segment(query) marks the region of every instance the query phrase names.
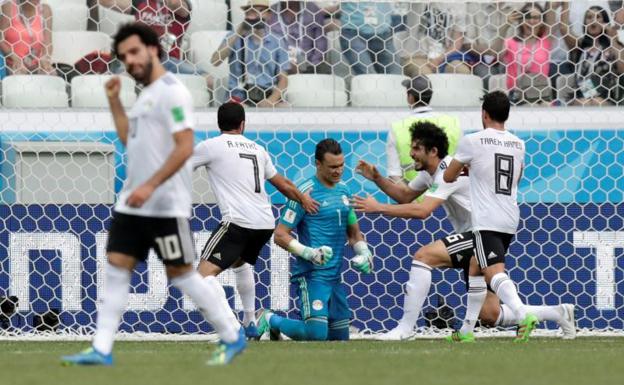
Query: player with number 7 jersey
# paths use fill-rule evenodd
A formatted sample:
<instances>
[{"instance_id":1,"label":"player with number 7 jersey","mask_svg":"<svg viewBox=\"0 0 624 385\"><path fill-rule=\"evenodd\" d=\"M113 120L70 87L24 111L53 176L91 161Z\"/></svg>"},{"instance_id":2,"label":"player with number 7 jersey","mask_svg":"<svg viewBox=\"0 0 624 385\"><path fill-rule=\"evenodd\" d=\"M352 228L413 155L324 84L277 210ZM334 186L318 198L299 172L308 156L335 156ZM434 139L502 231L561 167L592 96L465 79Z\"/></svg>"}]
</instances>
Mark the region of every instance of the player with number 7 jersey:
<instances>
[{"instance_id":1,"label":"player with number 7 jersey","mask_svg":"<svg viewBox=\"0 0 624 385\"><path fill-rule=\"evenodd\" d=\"M236 287L242 301L243 309L243 325L248 338L258 339L255 316L255 284L252 265L254 265L263 246L270 240L276 225L271 204L264 185L267 180L289 199L299 203L309 214L317 211L318 205L311 197L300 192L292 182L278 173L267 151L259 144L243 136L245 128L245 111L242 105L232 102L223 104L218 110L217 117L221 135L205 140L196 146L192 160L194 169L202 167L207 170L209 182L215 194L222 217L219 227L213 231L202 252L198 269L201 275L208 278L216 276L232 266L236 279Z\"/></svg>"}]
</instances>

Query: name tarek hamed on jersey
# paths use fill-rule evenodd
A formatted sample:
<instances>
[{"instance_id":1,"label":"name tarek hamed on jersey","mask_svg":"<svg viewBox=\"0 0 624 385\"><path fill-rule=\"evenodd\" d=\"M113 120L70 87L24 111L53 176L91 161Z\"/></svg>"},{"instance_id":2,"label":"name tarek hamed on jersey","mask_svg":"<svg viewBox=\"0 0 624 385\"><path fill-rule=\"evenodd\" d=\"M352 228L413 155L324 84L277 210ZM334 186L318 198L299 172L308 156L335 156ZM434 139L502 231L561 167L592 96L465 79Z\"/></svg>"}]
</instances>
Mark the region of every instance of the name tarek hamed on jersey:
<instances>
[{"instance_id":1,"label":"name tarek hamed on jersey","mask_svg":"<svg viewBox=\"0 0 624 385\"><path fill-rule=\"evenodd\" d=\"M522 147L522 143L517 141L511 140L502 141L498 139L485 137L486 138L480 138L480 143L483 145L492 145L509 148L515 148L520 150L524 147Z\"/></svg>"},{"instance_id":2,"label":"name tarek hamed on jersey","mask_svg":"<svg viewBox=\"0 0 624 385\"><path fill-rule=\"evenodd\" d=\"M228 148L240 149L245 150L257 150L257 147L255 143L249 142L241 142L229 140L225 143L227 143Z\"/></svg>"}]
</instances>

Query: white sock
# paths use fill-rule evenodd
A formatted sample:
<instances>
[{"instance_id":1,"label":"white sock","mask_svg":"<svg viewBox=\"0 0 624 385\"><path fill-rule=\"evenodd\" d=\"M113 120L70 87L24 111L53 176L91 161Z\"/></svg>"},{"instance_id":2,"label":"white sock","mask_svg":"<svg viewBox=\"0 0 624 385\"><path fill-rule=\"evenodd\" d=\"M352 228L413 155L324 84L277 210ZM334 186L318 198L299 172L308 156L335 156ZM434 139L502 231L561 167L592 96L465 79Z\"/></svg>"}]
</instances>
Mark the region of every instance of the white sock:
<instances>
[{"instance_id":1,"label":"white sock","mask_svg":"<svg viewBox=\"0 0 624 385\"><path fill-rule=\"evenodd\" d=\"M243 309L243 325L247 326L252 322L257 323L255 317L255 293L255 282L253 269L250 264L245 263L241 266L233 269L236 279L236 288L241 298Z\"/></svg>"},{"instance_id":2,"label":"white sock","mask_svg":"<svg viewBox=\"0 0 624 385\"><path fill-rule=\"evenodd\" d=\"M518 324L519 322L510 307L504 304L500 304L500 310L498 318L494 326L500 326L505 327L514 326Z\"/></svg>"},{"instance_id":3,"label":"white sock","mask_svg":"<svg viewBox=\"0 0 624 385\"><path fill-rule=\"evenodd\" d=\"M125 269L107 263L105 269L105 279L98 309L97 320L97 329L93 341L93 347L98 351L104 354L110 354L112 350L115 335L118 329L121 318L126 308L128 299L130 286L131 272Z\"/></svg>"},{"instance_id":4,"label":"white sock","mask_svg":"<svg viewBox=\"0 0 624 385\"><path fill-rule=\"evenodd\" d=\"M534 315L541 321L553 321L559 324L561 323L563 317L563 313L560 306L544 306L546 305L538 306L531 306L527 305L526 308L527 312Z\"/></svg>"},{"instance_id":5,"label":"white sock","mask_svg":"<svg viewBox=\"0 0 624 385\"><path fill-rule=\"evenodd\" d=\"M498 273L493 276L491 280L490 285L497 295L513 312L517 318L523 320L526 316L527 312L526 308L519 298L515 284L510 279L505 272L501 273Z\"/></svg>"},{"instance_id":6,"label":"white sock","mask_svg":"<svg viewBox=\"0 0 624 385\"><path fill-rule=\"evenodd\" d=\"M474 328L487 294L487 286L483 276L469 276L469 288L467 297L467 307L464 321L460 331L463 334L474 332Z\"/></svg>"},{"instance_id":7,"label":"white sock","mask_svg":"<svg viewBox=\"0 0 624 385\"><path fill-rule=\"evenodd\" d=\"M211 284L207 278L211 278L220 287L215 277L207 277L204 281L196 270L171 279L171 283L185 294L189 296L204 316L207 321L211 324L220 337L223 342L230 343L235 342L238 338L238 331L240 327L233 314L229 306L224 305L225 299L221 299L223 291Z\"/></svg>"},{"instance_id":8,"label":"white sock","mask_svg":"<svg viewBox=\"0 0 624 385\"><path fill-rule=\"evenodd\" d=\"M403 308L404 312L403 316L399 323L398 327L406 331L412 331L420 314L423 304L429 293L431 282L431 267L419 261L412 261L412 265L409 276L409 280L406 284L406 291Z\"/></svg>"}]
</instances>

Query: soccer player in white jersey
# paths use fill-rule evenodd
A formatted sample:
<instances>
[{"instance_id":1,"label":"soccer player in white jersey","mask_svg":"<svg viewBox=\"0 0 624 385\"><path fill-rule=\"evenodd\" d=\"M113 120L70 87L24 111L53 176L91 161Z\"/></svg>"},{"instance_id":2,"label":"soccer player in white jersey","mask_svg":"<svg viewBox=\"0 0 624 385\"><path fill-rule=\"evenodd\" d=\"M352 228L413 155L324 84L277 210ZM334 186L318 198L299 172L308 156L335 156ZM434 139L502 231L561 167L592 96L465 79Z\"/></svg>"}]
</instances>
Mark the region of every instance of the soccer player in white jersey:
<instances>
[{"instance_id":1,"label":"soccer player in white jersey","mask_svg":"<svg viewBox=\"0 0 624 385\"><path fill-rule=\"evenodd\" d=\"M227 364L246 347L244 331L227 304L221 287L215 278L203 280L192 264L195 254L189 220L191 213L191 180L192 166L190 160L193 150L193 115L191 95L183 84L163 67L160 61L161 48L157 34L145 24L132 23L121 26L114 39L114 50L118 58L124 63L129 74L145 87L131 111L127 114L119 98L121 82L116 76L106 83L106 91L118 136L127 149L127 177L114 209L107 245L108 262L105 268L104 290L99 300L96 332L91 347L81 353L61 358L64 365L113 365L112 349L114 337L127 304L132 272L138 261L146 261L150 249L154 248L158 256L163 262L171 284L190 297L207 320L219 334L221 341L207 364L214 365Z\"/></svg>"},{"instance_id":2,"label":"soccer player in white jersey","mask_svg":"<svg viewBox=\"0 0 624 385\"><path fill-rule=\"evenodd\" d=\"M375 339L386 340L402 340L411 337L422 307L431 289L431 268L462 268L467 277L473 250L473 242L471 216L469 179L467 173L463 173L454 183L446 183L443 179L443 172L453 158L447 155L448 141L444 131L430 122L417 122L410 127L412 146L411 154L415 169L422 172L407 186L395 183L389 178L382 177L376 167L361 160L355 171L372 181L399 204L382 204L372 197L354 197L354 206L357 211L367 213L379 213L394 217L427 219L437 207L442 206L447 213L447 217L453 226L455 233L422 247L414 254L409 279L406 285L404 304L404 313L397 327L387 333L377 335ZM507 305L501 303L494 293L487 292L487 305L482 308L479 317L482 323L489 326L507 326L516 325L522 320L516 320ZM535 306L531 307L541 320L556 321L562 328L565 338L574 338L576 331L574 320L573 305L563 304L556 306ZM479 297L487 289L483 277L470 277L467 281L469 285L468 305L474 307L472 297ZM421 202L413 202L419 196L424 196Z\"/></svg>"},{"instance_id":3,"label":"soccer player in white jersey","mask_svg":"<svg viewBox=\"0 0 624 385\"><path fill-rule=\"evenodd\" d=\"M519 224L519 208L517 202L518 183L522 175L525 153L525 142L505 129L505 123L509 116L510 104L508 97L502 92L496 91L483 96L482 115L483 130L463 137L460 141L454 158L444 173L444 181L448 183L455 181L467 165L470 170L470 185L471 207L475 252L478 269L471 269L470 275L482 274L486 281L497 295L511 310L517 318L521 320L515 341L519 342L527 341L539 318L530 312L520 299L515 285L505 272L505 256ZM466 313L466 319L461 329L453 333L448 339L459 342L471 339L478 312L486 297L485 291L472 309L477 314Z\"/></svg>"},{"instance_id":4,"label":"soccer player in white jersey","mask_svg":"<svg viewBox=\"0 0 624 385\"><path fill-rule=\"evenodd\" d=\"M217 120L221 135L204 141L196 146L193 158L193 168L205 167L222 216L222 221L218 229L214 231L203 249L198 269L201 275L210 279L232 266L236 277L236 287L243 304L243 323L247 338L259 339L255 316L255 282L252 269L262 248L272 236L275 224L271 203L265 190L264 181L268 181L291 200L300 203L306 212L314 214L318 209L318 203L307 194L301 193L293 183L278 173L268 153L262 146L243 136L245 128L245 110L241 104L230 102L219 107Z\"/></svg>"}]
</instances>

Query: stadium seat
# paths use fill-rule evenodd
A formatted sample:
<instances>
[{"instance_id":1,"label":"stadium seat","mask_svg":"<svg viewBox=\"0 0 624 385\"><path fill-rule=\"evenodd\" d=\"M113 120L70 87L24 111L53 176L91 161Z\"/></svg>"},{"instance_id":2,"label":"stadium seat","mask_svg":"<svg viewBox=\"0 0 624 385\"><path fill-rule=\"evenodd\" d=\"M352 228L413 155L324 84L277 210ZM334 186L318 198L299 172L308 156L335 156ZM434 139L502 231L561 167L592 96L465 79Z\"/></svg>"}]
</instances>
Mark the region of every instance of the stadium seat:
<instances>
[{"instance_id":1,"label":"stadium seat","mask_svg":"<svg viewBox=\"0 0 624 385\"><path fill-rule=\"evenodd\" d=\"M475 75L455 74L430 74L426 76L430 79L433 91L433 95L430 104L433 107L477 107L481 105L480 98L484 95L483 87L483 83L482 79Z\"/></svg>"},{"instance_id":2,"label":"stadium seat","mask_svg":"<svg viewBox=\"0 0 624 385\"><path fill-rule=\"evenodd\" d=\"M200 31L218 31L227 29L227 19L228 7L224 1L212 0L197 0L192 3L192 12L190 24L186 33L189 34Z\"/></svg>"},{"instance_id":3,"label":"stadium seat","mask_svg":"<svg viewBox=\"0 0 624 385\"><path fill-rule=\"evenodd\" d=\"M53 31L86 31L89 17L89 9L87 6L85 1L80 2L68 1L48 1L52 12L52 25Z\"/></svg>"},{"instance_id":4,"label":"stadium seat","mask_svg":"<svg viewBox=\"0 0 624 385\"><path fill-rule=\"evenodd\" d=\"M53 47L52 60L55 63L62 63L72 65L78 60L88 54L94 51L102 51L111 52L111 42L110 37L103 33L90 31L72 32L59 31L52 34Z\"/></svg>"},{"instance_id":5,"label":"stadium seat","mask_svg":"<svg viewBox=\"0 0 624 385\"><path fill-rule=\"evenodd\" d=\"M344 79L333 75L298 74L288 76L288 87L286 93L286 99L294 107L343 107L347 105L347 96Z\"/></svg>"},{"instance_id":6,"label":"stadium seat","mask_svg":"<svg viewBox=\"0 0 624 385\"><path fill-rule=\"evenodd\" d=\"M496 75L491 75L488 81L488 92L498 91L502 91L506 93L507 93L506 78L506 74L500 74Z\"/></svg>"},{"instance_id":7,"label":"stadium seat","mask_svg":"<svg viewBox=\"0 0 624 385\"><path fill-rule=\"evenodd\" d=\"M77 108L103 108L108 107L108 103L104 88L104 84L111 78L111 75L85 75L73 77L71 84L71 97L72 107ZM135 92L136 82L131 78L127 76L121 76L122 86L120 96L122 103L125 107L129 107L133 105L137 98Z\"/></svg>"},{"instance_id":8,"label":"stadium seat","mask_svg":"<svg viewBox=\"0 0 624 385\"><path fill-rule=\"evenodd\" d=\"M401 75L366 74L364 75L354 76L351 80L351 105L355 107L404 107L407 105L406 96L406 89L400 83L408 78Z\"/></svg>"},{"instance_id":9,"label":"stadium seat","mask_svg":"<svg viewBox=\"0 0 624 385\"><path fill-rule=\"evenodd\" d=\"M112 37L115 35L120 25L130 22L132 22L136 19L133 15L121 13L122 12L115 11L105 7L100 6L98 7L99 17L99 31L108 35Z\"/></svg>"},{"instance_id":10,"label":"stadium seat","mask_svg":"<svg viewBox=\"0 0 624 385\"><path fill-rule=\"evenodd\" d=\"M193 106L197 108L204 108L209 106L211 99L211 95L207 88L206 82L206 78L202 76L196 75L188 75L176 74L175 76L187 87L191 94L193 98Z\"/></svg>"},{"instance_id":11,"label":"stadium seat","mask_svg":"<svg viewBox=\"0 0 624 385\"><path fill-rule=\"evenodd\" d=\"M6 77L2 81L2 95L3 105L8 108L39 108L50 107L63 108L68 107L68 98L65 81L61 77L44 75L14 75Z\"/></svg>"}]
</instances>

